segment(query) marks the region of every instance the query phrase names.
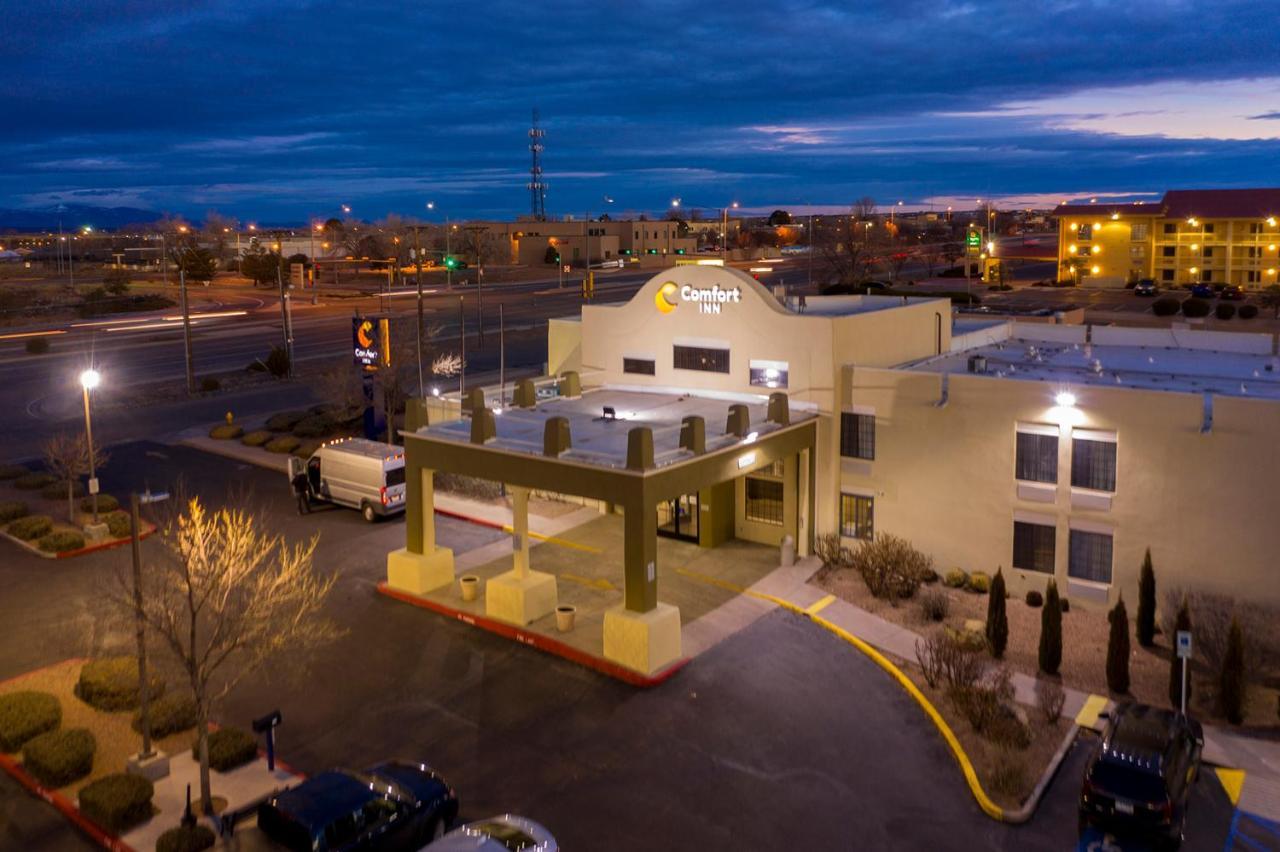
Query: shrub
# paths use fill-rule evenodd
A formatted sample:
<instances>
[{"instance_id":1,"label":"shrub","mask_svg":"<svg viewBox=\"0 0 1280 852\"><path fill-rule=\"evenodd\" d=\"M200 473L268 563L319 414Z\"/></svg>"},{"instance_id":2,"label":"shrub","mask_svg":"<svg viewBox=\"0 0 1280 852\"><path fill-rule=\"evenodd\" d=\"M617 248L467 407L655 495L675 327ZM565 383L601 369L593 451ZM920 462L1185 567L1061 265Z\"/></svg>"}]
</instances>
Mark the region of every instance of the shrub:
<instances>
[{"instance_id":1,"label":"shrub","mask_svg":"<svg viewBox=\"0 0 1280 852\"><path fill-rule=\"evenodd\" d=\"M200 390L207 393L219 391L221 387L221 381L214 377L205 377L201 379L200 386Z\"/></svg>"},{"instance_id":2,"label":"shrub","mask_svg":"<svg viewBox=\"0 0 1280 852\"><path fill-rule=\"evenodd\" d=\"M25 351L29 354L44 354L50 352L50 344L47 338L43 337L35 337L27 340L25 344Z\"/></svg>"},{"instance_id":3,"label":"shrub","mask_svg":"<svg viewBox=\"0 0 1280 852\"><path fill-rule=\"evenodd\" d=\"M1006 609L1006 588L1001 567L999 568L991 585L988 603L986 626L986 638L992 654L997 659L1001 658L1007 646L1008 634L1008 623Z\"/></svg>"},{"instance_id":4,"label":"shrub","mask_svg":"<svg viewBox=\"0 0 1280 852\"><path fill-rule=\"evenodd\" d=\"M1180 707L1182 692L1182 660L1173 652L1170 656L1169 698L1171 706L1176 709ZM1173 628L1168 634L1171 641L1175 641L1177 632L1192 630L1192 625L1188 600L1184 597L1178 609ZM1192 687L1191 679L1188 675L1186 686L1186 698L1188 707L1191 703Z\"/></svg>"},{"instance_id":5,"label":"shrub","mask_svg":"<svg viewBox=\"0 0 1280 852\"><path fill-rule=\"evenodd\" d=\"M316 452L320 446L322 442L311 440L303 440L295 449L291 451L291 455L306 459Z\"/></svg>"},{"instance_id":6,"label":"shrub","mask_svg":"<svg viewBox=\"0 0 1280 852\"><path fill-rule=\"evenodd\" d=\"M273 376L279 378L287 377L290 371L290 361L288 353L286 349L280 346L276 346L271 349L263 363L267 371Z\"/></svg>"},{"instance_id":7,"label":"shrub","mask_svg":"<svg viewBox=\"0 0 1280 852\"><path fill-rule=\"evenodd\" d=\"M991 770L991 785L993 790L999 794L1012 797L1020 794L1026 783L1026 770L1025 763L1009 749L1001 749L999 758Z\"/></svg>"},{"instance_id":8,"label":"shrub","mask_svg":"<svg viewBox=\"0 0 1280 852\"><path fill-rule=\"evenodd\" d=\"M12 480L31 473L29 469L21 465L4 463L0 465L0 479L5 481Z\"/></svg>"},{"instance_id":9,"label":"shrub","mask_svg":"<svg viewBox=\"0 0 1280 852\"><path fill-rule=\"evenodd\" d=\"M924 574L931 569L931 558L913 547L906 540L887 533L882 533L869 540L863 540L853 554L852 565L859 573L874 597L887 599L892 603L902 598L910 598L922 582Z\"/></svg>"},{"instance_id":10,"label":"shrub","mask_svg":"<svg viewBox=\"0 0 1280 852\"><path fill-rule=\"evenodd\" d=\"M1057 674L1061 665L1062 653L1061 612L1056 581L1049 579L1047 586L1041 620L1041 631L1038 650L1038 663L1040 671L1052 675Z\"/></svg>"},{"instance_id":11,"label":"shrub","mask_svg":"<svg viewBox=\"0 0 1280 852\"><path fill-rule=\"evenodd\" d=\"M128 655L91 660L83 665L75 691L76 695L92 707L109 712L137 708L139 700L138 664L136 658ZM150 696L154 699L164 692L164 680L152 672L150 676Z\"/></svg>"},{"instance_id":12,"label":"shrub","mask_svg":"<svg viewBox=\"0 0 1280 852\"><path fill-rule=\"evenodd\" d=\"M234 424L220 424L212 428L209 433L211 438L223 440L232 440L240 438L243 434L243 430L241 426Z\"/></svg>"},{"instance_id":13,"label":"shrub","mask_svg":"<svg viewBox=\"0 0 1280 852\"><path fill-rule=\"evenodd\" d=\"M983 664L977 652L961 643L953 633L944 630L932 632L926 639L916 641L916 655L927 683L932 687L944 686L950 689L972 687L980 680L983 669Z\"/></svg>"},{"instance_id":14,"label":"shrub","mask_svg":"<svg viewBox=\"0 0 1280 852\"><path fill-rule=\"evenodd\" d=\"M8 532L16 537L25 541L29 541L40 538L52 531L52 519L46 515L30 515L14 521L8 526Z\"/></svg>"},{"instance_id":15,"label":"shrub","mask_svg":"<svg viewBox=\"0 0 1280 852\"><path fill-rule=\"evenodd\" d=\"M0 752L12 753L19 751L26 742L36 736L57 729L61 722L61 708L57 697L48 693L32 691L20 691L0 696Z\"/></svg>"},{"instance_id":16,"label":"shrub","mask_svg":"<svg viewBox=\"0 0 1280 852\"><path fill-rule=\"evenodd\" d=\"M1202 318L1207 316L1211 310L1211 306L1208 301L1194 297L1191 297L1182 302L1181 309L1183 315L1189 318Z\"/></svg>"},{"instance_id":17,"label":"shrub","mask_svg":"<svg viewBox=\"0 0 1280 852\"><path fill-rule=\"evenodd\" d=\"M1251 319L1258 315L1258 308L1256 305L1247 303L1240 306L1236 315L1242 320Z\"/></svg>"},{"instance_id":18,"label":"shrub","mask_svg":"<svg viewBox=\"0 0 1280 852\"><path fill-rule=\"evenodd\" d=\"M193 728L197 721L197 713L194 700L186 691L166 692L151 702L149 706L153 737L163 737ZM141 732L141 710L133 715L132 729Z\"/></svg>"},{"instance_id":19,"label":"shrub","mask_svg":"<svg viewBox=\"0 0 1280 852\"><path fill-rule=\"evenodd\" d=\"M154 794L154 788L151 781L141 776L129 773L117 773L102 777L85 786L79 793L80 810L88 817L100 825L115 833L121 833L152 817L151 801Z\"/></svg>"},{"instance_id":20,"label":"shrub","mask_svg":"<svg viewBox=\"0 0 1280 852\"><path fill-rule=\"evenodd\" d=\"M96 742L93 736L87 729L77 728L51 731L35 737L25 744L22 755L23 767L46 787L56 788L65 786L91 773Z\"/></svg>"},{"instance_id":21,"label":"shrub","mask_svg":"<svg viewBox=\"0 0 1280 852\"><path fill-rule=\"evenodd\" d=\"M132 521L130 513L122 511L116 511L107 514L104 518L107 524L109 533L112 538L124 538L132 535Z\"/></svg>"},{"instance_id":22,"label":"shrub","mask_svg":"<svg viewBox=\"0 0 1280 852\"><path fill-rule=\"evenodd\" d=\"M4 501L0 503L0 522L7 522L26 516L29 512L29 507L25 502L19 501Z\"/></svg>"},{"instance_id":23,"label":"shrub","mask_svg":"<svg viewBox=\"0 0 1280 852\"><path fill-rule=\"evenodd\" d=\"M156 852L201 852L212 847L217 841L213 831L205 826L199 824L192 826L179 826L165 831L158 839L156 845Z\"/></svg>"},{"instance_id":24,"label":"shrub","mask_svg":"<svg viewBox=\"0 0 1280 852\"><path fill-rule=\"evenodd\" d=\"M257 755L257 741L252 734L241 729L228 727L211 732L208 737L210 768L220 772L230 771L255 759ZM198 740L193 746L193 757L199 761Z\"/></svg>"},{"instance_id":25,"label":"shrub","mask_svg":"<svg viewBox=\"0 0 1280 852\"><path fill-rule=\"evenodd\" d=\"M291 435L278 435L267 442L264 446L267 451L280 454L289 453L296 449L301 444L301 440Z\"/></svg>"},{"instance_id":26,"label":"shrub","mask_svg":"<svg viewBox=\"0 0 1280 852\"><path fill-rule=\"evenodd\" d=\"M922 578L922 584L931 585L939 582L940 576L937 571L932 568L925 572Z\"/></svg>"},{"instance_id":27,"label":"shrub","mask_svg":"<svg viewBox=\"0 0 1280 852\"><path fill-rule=\"evenodd\" d=\"M68 484L65 482L56 482L46 486L41 489L41 496L46 499L53 500L65 500L68 495ZM71 496L74 498L81 498L85 496L86 492L84 485L78 480L73 480L70 486Z\"/></svg>"},{"instance_id":28,"label":"shrub","mask_svg":"<svg viewBox=\"0 0 1280 852\"><path fill-rule=\"evenodd\" d=\"M1070 610L1070 602L1068 598L1060 598L1059 603L1059 608L1061 613L1064 614L1068 613Z\"/></svg>"},{"instance_id":29,"label":"shrub","mask_svg":"<svg viewBox=\"0 0 1280 852\"><path fill-rule=\"evenodd\" d=\"M118 499L109 494L97 494L98 510L103 513L115 511L120 509L120 503ZM93 509L93 501L92 497L86 497L80 501L80 508L82 512L91 512Z\"/></svg>"},{"instance_id":30,"label":"shrub","mask_svg":"<svg viewBox=\"0 0 1280 852\"><path fill-rule=\"evenodd\" d=\"M271 432L264 430L256 430L244 434L240 439L242 444L252 447L261 447L274 437Z\"/></svg>"},{"instance_id":31,"label":"shrub","mask_svg":"<svg viewBox=\"0 0 1280 852\"><path fill-rule=\"evenodd\" d=\"M1227 649L1219 679L1219 698L1221 712L1232 725L1239 725L1243 723L1246 704L1245 653L1243 633L1238 619L1233 617L1231 623Z\"/></svg>"},{"instance_id":32,"label":"shrub","mask_svg":"<svg viewBox=\"0 0 1280 852\"><path fill-rule=\"evenodd\" d=\"M72 530L61 530L47 534L40 538L37 545L41 551L56 553L78 550L85 547L86 542L82 533Z\"/></svg>"},{"instance_id":33,"label":"shrub","mask_svg":"<svg viewBox=\"0 0 1280 852\"><path fill-rule=\"evenodd\" d=\"M333 432L336 427L334 420L327 414L308 415L300 421L292 429L292 434L300 439L309 438L322 438Z\"/></svg>"},{"instance_id":34,"label":"shrub","mask_svg":"<svg viewBox=\"0 0 1280 852\"><path fill-rule=\"evenodd\" d=\"M947 695L952 704L970 723L974 730L998 743L1024 749L1030 744L1030 732L1017 716L1011 706L1014 696L1014 691L1009 670L1001 665L970 686L958 686L948 689Z\"/></svg>"},{"instance_id":35,"label":"shrub","mask_svg":"<svg viewBox=\"0 0 1280 852\"><path fill-rule=\"evenodd\" d=\"M1059 720L1065 701L1065 690L1059 682L1047 679L1037 679L1035 691L1038 706L1047 724L1054 724Z\"/></svg>"},{"instance_id":36,"label":"shrub","mask_svg":"<svg viewBox=\"0 0 1280 852\"><path fill-rule=\"evenodd\" d=\"M943 578L943 584L951 588L962 588L966 586L968 579L968 575L962 569L956 568L947 572Z\"/></svg>"},{"instance_id":37,"label":"shrub","mask_svg":"<svg viewBox=\"0 0 1280 852\"><path fill-rule=\"evenodd\" d=\"M290 432L299 422L307 417L309 412L303 411L290 411L277 413L268 418L265 425L268 430L275 432Z\"/></svg>"},{"instance_id":38,"label":"shrub","mask_svg":"<svg viewBox=\"0 0 1280 852\"><path fill-rule=\"evenodd\" d=\"M1127 611L1122 596L1115 606L1108 614L1110 628L1107 648L1106 665L1106 675L1108 687L1113 693L1121 695L1128 693L1130 685L1129 665L1130 645Z\"/></svg>"},{"instance_id":39,"label":"shrub","mask_svg":"<svg viewBox=\"0 0 1280 852\"><path fill-rule=\"evenodd\" d=\"M1150 647L1154 644L1155 623L1156 587L1150 549L1147 548L1140 571L1139 598L1136 620L1137 640L1142 647Z\"/></svg>"},{"instance_id":40,"label":"shrub","mask_svg":"<svg viewBox=\"0 0 1280 852\"><path fill-rule=\"evenodd\" d=\"M1180 303L1178 299L1169 297L1164 297L1156 300L1152 305L1152 311L1157 316L1171 316L1177 314L1180 309Z\"/></svg>"},{"instance_id":41,"label":"shrub","mask_svg":"<svg viewBox=\"0 0 1280 852\"><path fill-rule=\"evenodd\" d=\"M246 370L252 372L266 372L267 369L264 362L260 359L255 359L247 365Z\"/></svg>"},{"instance_id":42,"label":"shrub","mask_svg":"<svg viewBox=\"0 0 1280 852\"><path fill-rule=\"evenodd\" d=\"M965 649L977 653L988 651L987 640L983 632L961 628L944 627L944 631L950 635L953 641Z\"/></svg>"},{"instance_id":43,"label":"shrub","mask_svg":"<svg viewBox=\"0 0 1280 852\"><path fill-rule=\"evenodd\" d=\"M435 480L436 488L476 499L495 499L501 496L502 492L501 484L492 480L462 475L446 473L437 473Z\"/></svg>"},{"instance_id":44,"label":"shrub","mask_svg":"<svg viewBox=\"0 0 1280 852\"><path fill-rule=\"evenodd\" d=\"M1214 314L1217 319L1222 320L1228 320L1235 316L1236 312L1235 305L1229 302L1219 302L1214 309Z\"/></svg>"},{"instance_id":45,"label":"shrub","mask_svg":"<svg viewBox=\"0 0 1280 852\"><path fill-rule=\"evenodd\" d=\"M921 593L920 602L922 614L926 620L940 622L945 619L949 611L949 596L943 591L936 589L930 589Z\"/></svg>"},{"instance_id":46,"label":"shrub","mask_svg":"<svg viewBox=\"0 0 1280 852\"><path fill-rule=\"evenodd\" d=\"M824 568L828 569L848 567L852 560L852 552L842 544L840 536L834 532L818 536L815 542L815 552Z\"/></svg>"},{"instance_id":47,"label":"shrub","mask_svg":"<svg viewBox=\"0 0 1280 852\"><path fill-rule=\"evenodd\" d=\"M40 490L57 482L56 477L44 472L32 472L20 476L13 481L14 487L23 490Z\"/></svg>"},{"instance_id":48,"label":"shrub","mask_svg":"<svg viewBox=\"0 0 1280 852\"><path fill-rule=\"evenodd\" d=\"M991 579L989 575L983 572L973 572L968 576L965 586L969 591L981 594L985 594L990 591L991 583Z\"/></svg>"},{"instance_id":49,"label":"shrub","mask_svg":"<svg viewBox=\"0 0 1280 852\"><path fill-rule=\"evenodd\" d=\"M1028 590L1025 596L1025 601L1028 606L1034 608L1040 608L1043 604L1043 596L1039 591L1033 590Z\"/></svg>"}]
</instances>

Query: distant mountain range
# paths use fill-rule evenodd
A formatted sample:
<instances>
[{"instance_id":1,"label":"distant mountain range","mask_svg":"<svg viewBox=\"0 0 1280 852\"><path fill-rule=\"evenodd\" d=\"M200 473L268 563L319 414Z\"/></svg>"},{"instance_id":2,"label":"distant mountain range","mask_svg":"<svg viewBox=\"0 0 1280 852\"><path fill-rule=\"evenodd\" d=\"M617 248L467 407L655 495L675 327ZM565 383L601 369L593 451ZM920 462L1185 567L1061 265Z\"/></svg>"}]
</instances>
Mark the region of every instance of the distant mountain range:
<instances>
[{"instance_id":1,"label":"distant mountain range","mask_svg":"<svg viewBox=\"0 0 1280 852\"><path fill-rule=\"evenodd\" d=\"M85 205L63 205L57 208L27 209L0 208L0 230L17 231L46 231L57 230L60 220L64 231L76 230L87 225L99 229L114 229L129 224L151 222L161 218L162 214L155 211L128 207L101 207Z\"/></svg>"}]
</instances>

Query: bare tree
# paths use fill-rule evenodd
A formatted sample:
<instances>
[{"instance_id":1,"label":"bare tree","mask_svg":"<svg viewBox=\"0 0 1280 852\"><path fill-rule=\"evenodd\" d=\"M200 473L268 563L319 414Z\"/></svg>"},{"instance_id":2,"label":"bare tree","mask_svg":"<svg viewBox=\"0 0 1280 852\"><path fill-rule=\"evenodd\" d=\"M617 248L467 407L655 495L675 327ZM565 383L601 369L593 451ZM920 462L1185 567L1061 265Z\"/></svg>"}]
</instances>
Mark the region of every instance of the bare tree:
<instances>
[{"instance_id":1,"label":"bare tree","mask_svg":"<svg viewBox=\"0 0 1280 852\"><path fill-rule=\"evenodd\" d=\"M875 200L867 195L855 201L851 206L851 213L854 218L858 220L867 220L873 218L875 214L876 204Z\"/></svg>"},{"instance_id":2,"label":"bare tree","mask_svg":"<svg viewBox=\"0 0 1280 852\"><path fill-rule=\"evenodd\" d=\"M68 506L68 521L73 525L76 521L74 489L79 477L89 473L89 449L84 435L80 433L62 432L54 435L42 444L43 458L47 471L66 487ZM107 464L108 455L100 449L95 456L96 467L101 468Z\"/></svg>"},{"instance_id":3,"label":"bare tree","mask_svg":"<svg viewBox=\"0 0 1280 852\"><path fill-rule=\"evenodd\" d=\"M162 538L166 558L143 576L140 606L135 606L129 572L119 572L111 595L124 612L140 617L187 678L197 709L197 749L200 765L200 796L205 813L212 812L208 741L208 726L212 707L244 677L274 655L286 652L293 658L341 635L338 627L321 612L336 578L318 576L311 565L317 539L296 546L264 531L266 521L243 509L227 508L211 513L196 497L183 501L175 519L167 524Z\"/></svg>"},{"instance_id":4,"label":"bare tree","mask_svg":"<svg viewBox=\"0 0 1280 852\"><path fill-rule=\"evenodd\" d=\"M815 229L814 237L814 250L826 272L828 283L851 285L867 280L882 238L875 228L866 228L867 222L855 221L851 218Z\"/></svg>"},{"instance_id":5,"label":"bare tree","mask_svg":"<svg viewBox=\"0 0 1280 852\"><path fill-rule=\"evenodd\" d=\"M336 419L344 420L365 406L366 402L362 380L358 371L350 364L344 363L320 374L315 381L315 390L322 403L332 406Z\"/></svg>"}]
</instances>

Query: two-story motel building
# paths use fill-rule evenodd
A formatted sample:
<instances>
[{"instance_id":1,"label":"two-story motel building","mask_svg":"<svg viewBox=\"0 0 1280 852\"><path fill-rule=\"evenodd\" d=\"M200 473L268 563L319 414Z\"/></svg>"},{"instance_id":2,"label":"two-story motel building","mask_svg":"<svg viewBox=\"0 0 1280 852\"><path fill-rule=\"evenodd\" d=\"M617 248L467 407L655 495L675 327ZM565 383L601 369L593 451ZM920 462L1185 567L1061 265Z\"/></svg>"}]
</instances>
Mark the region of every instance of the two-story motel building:
<instances>
[{"instance_id":1,"label":"two-story motel building","mask_svg":"<svg viewBox=\"0 0 1280 852\"><path fill-rule=\"evenodd\" d=\"M511 572L488 582L489 614L524 625L556 605L555 577L527 570L524 508L530 488L579 495L626 516L625 601L604 619L604 655L635 670L653 672L679 656L680 614L657 599L654 536L682 535L710 548L731 537L775 546L791 535L801 556L811 551L815 535L837 531L851 546L884 531L902 536L933 557L937 568L992 572L1002 566L1015 595L1056 578L1068 598L1103 603L1126 591L1133 600L1144 551L1150 547L1164 588L1196 586L1280 602L1270 524L1280 466L1280 371L1270 335L955 320L945 299L859 296L813 297L783 304L756 281L732 269L692 266L663 270L624 304L583 306L580 316L550 322L548 373L560 377L558 396L541 400L526 386L509 406L477 394L464 407L469 415L405 433L410 495L408 547L389 558L389 584L418 593L453 581L451 555L435 545L429 522L433 469L505 481L515 498L516 554Z\"/></svg>"}]
</instances>

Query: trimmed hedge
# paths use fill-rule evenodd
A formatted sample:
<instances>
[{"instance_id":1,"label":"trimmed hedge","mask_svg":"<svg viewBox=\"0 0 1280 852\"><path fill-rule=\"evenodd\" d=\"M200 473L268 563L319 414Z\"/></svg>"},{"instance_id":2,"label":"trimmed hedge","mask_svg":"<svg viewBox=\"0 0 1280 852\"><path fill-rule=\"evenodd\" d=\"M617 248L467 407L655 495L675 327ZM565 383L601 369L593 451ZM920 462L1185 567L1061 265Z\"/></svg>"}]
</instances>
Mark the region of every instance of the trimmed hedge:
<instances>
[{"instance_id":1,"label":"trimmed hedge","mask_svg":"<svg viewBox=\"0 0 1280 852\"><path fill-rule=\"evenodd\" d=\"M280 412L269 417L265 424L266 428L273 432L289 432L302 420L309 416L309 411L290 411L288 412Z\"/></svg>"},{"instance_id":2,"label":"trimmed hedge","mask_svg":"<svg viewBox=\"0 0 1280 852\"><path fill-rule=\"evenodd\" d=\"M231 424L220 424L212 428L209 434L211 438L223 440L231 440L240 438L244 434L242 426Z\"/></svg>"},{"instance_id":3,"label":"trimmed hedge","mask_svg":"<svg viewBox=\"0 0 1280 852\"><path fill-rule=\"evenodd\" d=\"M221 389L221 381L214 377L205 377L201 380L200 387L201 392L215 392Z\"/></svg>"},{"instance_id":4,"label":"trimmed hedge","mask_svg":"<svg viewBox=\"0 0 1280 852\"><path fill-rule=\"evenodd\" d=\"M1214 309L1214 314L1217 319L1222 320L1229 320L1234 317L1236 313L1236 309L1235 305L1229 302L1219 302Z\"/></svg>"},{"instance_id":5,"label":"trimmed hedge","mask_svg":"<svg viewBox=\"0 0 1280 852\"><path fill-rule=\"evenodd\" d=\"M8 532L18 538L27 541L38 539L50 533L53 527L52 519L46 515L29 515L9 523Z\"/></svg>"},{"instance_id":6,"label":"trimmed hedge","mask_svg":"<svg viewBox=\"0 0 1280 852\"><path fill-rule=\"evenodd\" d=\"M965 587L968 581L968 575L962 569L956 568L947 572L943 578L943 584L951 588L961 588Z\"/></svg>"},{"instance_id":7,"label":"trimmed hedge","mask_svg":"<svg viewBox=\"0 0 1280 852\"><path fill-rule=\"evenodd\" d=\"M1168 297L1164 297L1158 299L1152 303L1152 311L1157 316L1172 316L1179 312L1181 305L1179 299Z\"/></svg>"},{"instance_id":8,"label":"trimmed hedge","mask_svg":"<svg viewBox=\"0 0 1280 852\"><path fill-rule=\"evenodd\" d=\"M30 469L21 465L4 463L6 464L0 464L0 480L12 480L31 473Z\"/></svg>"},{"instance_id":9,"label":"trimmed hedge","mask_svg":"<svg viewBox=\"0 0 1280 852\"><path fill-rule=\"evenodd\" d=\"M194 699L185 692L168 692L151 702L150 709L152 736L158 738L191 729L196 726L197 714ZM141 710L133 716L132 729L141 732Z\"/></svg>"},{"instance_id":10,"label":"trimmed hedge","mask_svg":"<svg viewBox=\"0 0 1280 852\"><path fill-rule=\"evenodd\" d=\"M53 500L66 500L68 496L68 491L67 482L59 481L45 486L41 490L41 496L46 499ZM74 498L80 498L85 496L86 492L84 484L77 479L71 483L71 496Z\"/></svg>"},{"instance_id":11,"label":"trimmed hedge","mask_svg":"<svg viewBox=\"0 0 1280 852\"><path fill-rule=\"evenodd\" d=\"M309 415L297 423L292 430L292 434L300 439L313 438L322 438L333 432L337 424L328 414Z\"/></svg>"},{"instance_id":12,"label":"trimmed hedge","mask_svg":"<svg viewBox=\"0 0 1280 852\"><path fill-rule=\"evenodd\" d=\"M135 709L139 703L138 664L136 658L131 656L117 656L88 661L82 668L74 693L89 705L108 712ZM150 676L150 694L153 699L159 697L164 692L164 680L152 672Z\"/></svg>"},{"instance_id":13,"label":"trimmed hedge","mask_svg":"<svg viewBox=\"0 0 1280 852\"><path fill-rule=\"evenodd\" d=\"M33 691L21 691L0 696L0 752L14 753L19 751L27 741L38 735L57 729L61 723L61 707L57 697L49 693Z\"/></svg>"},{"instance_id":14,"label":"trimmed hedge","mask_svg":"<svg viewBox=\"0 0 1280 852\"><path fill-rule=\"evenodd\" d=\"M40 472L31 472L20 476L13 480L14 487L23 490L40 490L53 483L57 482L56 478L48 473Z\"/></svg>"},{"instance_id":15,"label":"trimmed hedge","mask_svg":"<svg viewBox=\"0 0 1280 852\"><path fill-rule=\"evenodd\" d=\"M22 754L23 767L46 787L57 788L65 786L89 774L92 770L96 742L91 732L83 728L50 731L35 737L25 744Z\"/></svg>"},{"instance_id":16,"label":"trimmed hedge","mask_svg":"<svg viewBox=\"0 0 1280 852\"><path fill-rule=\"evenodd\" d=\"M105 516L105 522L107 523L109 532L112 538L123 538L132 535L132 521L129 513L122 511L116 511L110 513Z\"/></svg>"},{"instance_id":17,"label":"trimmed hedge","mask_svg":"<svg viewBox=\"0 0 1280 852\"><path fill-rule=\"evenodd\" d=\"M315 453L321 445L321 441L309 440L303 440L295 449L291 451L291 455L301 458L306 459Z\"/></svg>"},{"instance_id":18,"label":"trimmed hedge","mask_svg":"<svg viewBox=\"0 0 1280 852\"><path fill-rule=\"evenodd\" d=\"M85 547L86 542L82 533L71 530L60 530L44 536L39 540L37 545L41 551L53 553L60 553L68 551L78 550Z\"/></svg>"},{"instance_id":19,"label":"trimmed hedge","mask_svg":"<svg viewBox=\"0 0 1280 852\"><path fill-rule=\"evenodd\" d=\"M250 762L257 757L257 739L250 733L239 728L226 727L209 733L208 738L210 765L212 769L221 772L229 771ZM199 761L199 747L198 739L193 743L192 754L194 759Z\"/></svg>"},{"instance_id":20,"label":"trimmed hedge","mask_svg":"<svg viewBox=\"0 0 1280 852\"><path fill-rule=\"evenodd\" d=\"M85 786L79 793L79 804L81 812L100 825L117 834L121 833L152 817L152 798L154 794L154 787L151 781L141 776L123 772L103 777Z\"/></svg>"},{"instance_id":21,"label":"trimmed hedge","mask_svg":"<svg viewBox=\"0 0 1280 852\"><path fill-rule=\"evenodd\" d=\"M273 438L273 434L265 430L256 430L244 434L240 439L241 443L247 446L254 447L261 447Z\"/></svg>"},{"instance_id":22,"label":"trimmed hedge","mask_svg":"<svg viewBox=\"0 0 1280 852\"><path fill-rule=\"evenodd\" d=\"M302 444L301 440L291 435L280 435L273 438L265 444L265 449L270 452L283 454L292 452Z\"/></svg>"},{"instance_id":23,"label":"trimmed hedge","mask_svg":"<svg viewBox=\"0 0 1280 852\"><path fill-rule=\"evenodd\" d=\"M967 590L973 592L981 594L985 594L989 592L991 584L991 579L989 575L983 572L973 572L967 579L965 586Z\"/></svg>"},{"instance_id":24,"label":"trimmed hedge","mask_svg":"<svg viewBox=\"0 0 1280 852\"><path fill-rule=\"evenodd\" d=\"M98 494L98 509L100 513L110 512L120 509L120 503L118 499L109 494ZM80 501L80 508L82 512L92 512L93 508L93 502L92 497L86 497Z\"/></svg>"},{"instance_id":25,"label":"trimmed hedge","mask_svg":"<svg viewBox=\"0 0 1280 852\"><path fill-rule=\"evenodd\" d=\"M1258 315L1258 307L1253 304L1242 304L1238 310L1237 315L1240 319L1252 319Z\"/></svg>"},{"instance_id":26,"label":"trimmed hedge","mask_svg":"<svg viewBox=\"0 0 1280 852\"><path fill-rule=\"evenodd\" d=\"M1206 300L1194 297L1185 300L1181 306L1181 310L1184 316L1191 318L1202 318L1208 316L1212 309L1211 304Z\"/></svg>"},{"instance_id":27,"label":"trimmed hedge","mask_svg":"<svg viewBox=\"0 0 1280 852\"><path fill-rule=\"evenodd\" d=\"M1038 591L1034 590L1030 590L1026 592L1025 601L1029 607L1036 608L1042 607L1044 602L1043 595Z\"/></svg>"},{"instance_id":28,"label":"trimmed hedge","mask_svg":"<svg viewBox=\"0 0 1280 852\"><path fill-rule=\"evenodd\" d=\"M29 507L25 502L19 501L4 501L0 503L0 522L6 522L18 519L24 517L29 514Z\"/></svg>"},{"instance_id":29,"label":"trimmed hedge","mask_svg":"<svg viewBox=\"0 0 1280 852\"><path fill-rule=\"evenodd\" d=\"M215 844L216 838L213 832L205 826L199 824L190 827L180 826L168 830L159 837L156 844L156 852L202 852Z\"/></svg>"}]
</instances>

